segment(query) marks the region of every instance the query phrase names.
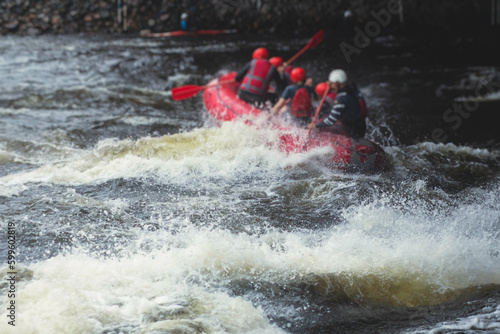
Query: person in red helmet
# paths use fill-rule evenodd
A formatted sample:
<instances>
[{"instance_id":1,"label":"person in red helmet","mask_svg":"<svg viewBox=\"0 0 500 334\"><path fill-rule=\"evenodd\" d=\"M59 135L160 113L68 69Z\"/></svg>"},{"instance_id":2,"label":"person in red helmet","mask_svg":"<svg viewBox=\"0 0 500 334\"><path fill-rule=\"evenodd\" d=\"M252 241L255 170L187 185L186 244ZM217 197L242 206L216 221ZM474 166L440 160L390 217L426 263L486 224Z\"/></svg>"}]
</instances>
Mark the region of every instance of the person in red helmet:
<instances>
[{"instance_id":1,"label":"person in red helmet","mask_svg":"<svg viewBox=\"0 0 500 334\"><path fill-rule=\"evenodd\" d=\"M276 56L269 59L270 63L276 68L279 74L281 79L281 83L277 83L274 87L272 87L274 91L273 92L272 94L273 98L273 103L275 103L284 90L288 85L292 84L292 81L289 73L285 72L285 67L283 61L281 57Z\"/></svg>"},{"instance_id":2,"label":"person in red helmet","mask_svg":"<svg viewBox=\"0 0 500 334\"><path fill-rule=\"evenodd\" d=\"M304 69L300 67L296 67L291 72L291 79L293 84L287 86L280 98L271 111L271 116L278 113L283 114L288 110L292 120L300 126L305 126L311 121L312 109L312 105L311 100L315 95L314 89L311 82L308 86L305 81L308 80ZM282 108L286 106L288 108Z\"/></svg>"},{"instance_id":3,"label":"person in red helmet","mask_svg":"<svg viewBox=\"0 0 500 334\"><path fill-rule=\"evenodd\" d=\"M269 54L266 48L257 48L252 55L252 60L243 67L236 75L236 81L241 83L237 94L240 99L250 104L263 103L268 99L267 93L271 81L275 81L278 86L283 85L282 80L276 68L268 61Z\"/></svg>"}]
</instances>

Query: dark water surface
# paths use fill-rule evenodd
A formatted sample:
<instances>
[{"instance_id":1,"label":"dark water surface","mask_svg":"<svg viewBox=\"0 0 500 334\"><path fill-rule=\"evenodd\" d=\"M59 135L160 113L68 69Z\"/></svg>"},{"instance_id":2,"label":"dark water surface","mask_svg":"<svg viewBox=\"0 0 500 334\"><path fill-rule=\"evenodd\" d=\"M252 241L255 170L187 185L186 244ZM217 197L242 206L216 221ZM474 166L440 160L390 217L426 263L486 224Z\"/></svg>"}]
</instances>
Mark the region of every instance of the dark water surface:
<instances>
[{"instance_id":1,"label":"dark water surface","mask_svg":"<svg viewBox=\"0 0 500 334\"><path fill-rule=\"evenodd\" d=\"M495 116L500 110L499 66L493 59L469 51L478 47L470 40L431 48L402 38L379 37L348 64L331 36L295 61L317 81L324 80L335 65L345 67L365 95L369 107L368 138L380 143L387 153L388 169L379 175L345 174L327 169L306 154L287 155L268 146L262 134L238 121L215 128L203 107L201 96L175 103L167 92L174 86L206 83L217 74L241 68L255 47L267 46L272 54L290 57L307 43L308 38L244 39L239 36L179 39L150 39L131 37L54 36L50 37L5 37L0 40L0 248L4 280L0 287L2 303L0 333L465 333L500 333L500 140ZM15 233L16 263L12 269L8 265L9 235ZM7 305L15 301L15 328L9 324ZM14 269L17 280L14 287L6 280Z\"/></svg>"}]
</instances>

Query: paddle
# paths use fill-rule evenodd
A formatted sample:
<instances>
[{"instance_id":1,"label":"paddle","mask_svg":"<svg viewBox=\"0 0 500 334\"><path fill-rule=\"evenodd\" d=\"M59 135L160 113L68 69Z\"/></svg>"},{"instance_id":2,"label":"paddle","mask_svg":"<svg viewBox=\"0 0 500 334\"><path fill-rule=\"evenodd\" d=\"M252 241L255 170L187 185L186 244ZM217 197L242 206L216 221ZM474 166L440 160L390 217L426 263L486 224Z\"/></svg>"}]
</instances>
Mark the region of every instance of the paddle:
<instances>
[{"instance_id":1,"label":"paddle","mask_svg":"<svg viewBox=\"0 0 500 334\"><path fill-rule=\"evenodd\" d=\"M212 87L220 85L227 84L235 82L235 79L231 79L229 80L222 81L215 83L217 84L209 84L204 86L192 85L187 85L179 87L176 87L172 89L172 96L173 100L177 101L187 99L196 95L202 90L206 88Z\"/></svg>"},{"instance_id":2,"label":"paddle","mask_svg":"<svg viewBox=\"0 0 500 334\"><path fill-rule=\"evenodd\" d=\"M296 54L285 63L288 65L297 58L304 52L309 49L313 48L319 44L323 39L324 30L323 29L319 31L309 40L309 41L307 45L303 48Z\"/></svg>"},{"instance_id":3,"label":"paddle","mask_svg":"<svg viewBox=\"0 0 500 334\"><path fill-rule=\"evenodd\" d=\"M316 121L323 104L329 92L330 88L329 85L325 90L322 96L322 98L318 106L314 117L312 121L313 124ZM308 131L306 138L306 140L303 146L304 148L307 144L309 139L309 135L310 135L312 129L310 128Z\"/></svg>"}]
</instances>

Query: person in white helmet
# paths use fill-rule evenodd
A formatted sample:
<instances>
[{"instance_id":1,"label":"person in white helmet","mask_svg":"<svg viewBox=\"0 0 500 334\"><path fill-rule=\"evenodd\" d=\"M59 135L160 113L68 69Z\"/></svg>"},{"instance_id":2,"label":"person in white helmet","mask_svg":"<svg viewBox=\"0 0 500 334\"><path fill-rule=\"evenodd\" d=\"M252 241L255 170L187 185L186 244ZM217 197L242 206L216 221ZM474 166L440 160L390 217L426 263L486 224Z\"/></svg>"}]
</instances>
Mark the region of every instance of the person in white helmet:
<instances>
[{"instance_id":1,"label":"person in white helmet","mask_svg":"<svg viewBox=\"0 0 500 334\"><path fill-rule=\"evenodd\" d=\"M352 11L348 9L344 13L342 21L342 31L344 39L351 39L352 36L353 38L355 33L354 29L356 25L356 19Z\"/></svg>"},{"instance_id":2,"label":"person in white helmet","mask_svg":"<svg viewBox=\"0 0 500 334\"><path fill-rule=\"evenodd\" d=\"M309 123L309 129L323 129L329 131L343 133L355 138L361 138L365 135L366 127L365 115L366 111L360 105L362 98L357 88L352 84L348 83L347 75L344 70L336 69L329 73L328 83L331 90L337 92L333 105L328 116L318 123Z\"/></svg>"},{"instance_id":3,"label":"person in white helmet","mask_svg":"<svg viewBox=\"0 0 500 334\"><path fill-rule=\"evenodd\" d=\"M189 18L187 13L185 12L181 14L181 19L180 23L181 29L185 31L189 31L190 27L189 28L188 18Z\"/></svg>"}]
</instances>

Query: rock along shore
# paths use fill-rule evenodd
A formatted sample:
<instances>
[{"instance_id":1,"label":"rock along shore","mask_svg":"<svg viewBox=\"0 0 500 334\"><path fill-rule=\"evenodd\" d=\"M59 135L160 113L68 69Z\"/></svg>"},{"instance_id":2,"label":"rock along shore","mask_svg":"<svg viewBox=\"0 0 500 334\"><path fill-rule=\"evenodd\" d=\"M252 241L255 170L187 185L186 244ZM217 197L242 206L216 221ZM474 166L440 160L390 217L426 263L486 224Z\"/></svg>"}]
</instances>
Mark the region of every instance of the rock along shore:
<instances>
[{"instance_id":1,"label":"rock along shore","mask_svg":"<svg viewBox=\"0 0 500 334\"><path fill-rule=\"evenodd\" d=\"M18 34L25 35L89 33L121 33L162 32L180 29L180 17L182 13L189 13L191 29L236 29L241 32L258 34L267 33L312 33L320 28L329 29L345 29L346 20L345 16L347 9L352 13L351 20L358 24L373 20L373 12L378 13L387 9L391 6L402 7L401 11L391 13L391 24L384 28L390 29L404 27L407 32L449 33L456 34L466 33L468 28L488 28L490 24L490 1L458 0L444 4L433 0L376 0L372 1L352 0L348 2L340 0L317 0L313 1L293 0L108 0L4 0L0 5L0 35ZM464 17L467 17L467 26L464 25Z\"/></svg>"}]
</instances>

